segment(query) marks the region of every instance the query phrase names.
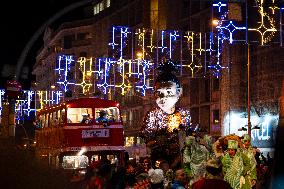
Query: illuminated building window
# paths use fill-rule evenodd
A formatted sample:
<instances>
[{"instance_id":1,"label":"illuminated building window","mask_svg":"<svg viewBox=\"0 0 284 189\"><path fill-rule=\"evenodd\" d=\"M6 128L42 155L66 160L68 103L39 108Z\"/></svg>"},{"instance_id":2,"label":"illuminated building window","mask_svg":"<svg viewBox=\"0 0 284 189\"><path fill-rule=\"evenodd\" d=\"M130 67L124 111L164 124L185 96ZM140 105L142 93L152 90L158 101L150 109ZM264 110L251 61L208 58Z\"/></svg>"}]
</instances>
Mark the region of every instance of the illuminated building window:
<instances>
[{"instance_id":1,"label":"illuminated building window","mask_svg":"<svg viewBox=\"0 0 284 189\"><path fill-rule=\"evenodd\" d=\"M94 7L94 15L98 14L99 13L105 9L109 7L110 7L111 2L109 1L111 0L105 0L101 1L101 2L96 4Z\"/></svg>"},{"instance_id":2,"label":"illuminated building window","mask_svg":"<svg viewBox=\"0 0 284 189\"><path fill-rule=\"evenodd\" d=\"M104 9L104 3L102 2L100 3L99 4L99 11L103 11Z\"/></svg>"},{"instance_id":3,"label":"illuminated building window","mask_svg":"<svg viewBox=\"0 0 284 189\"><path fill-rule=\"evenodd\" d=\"M94 15L98 14L100 12L99 9L99 4L96 4L94 7Z\"/></svg>"},{"instance_id":4,"label":"illuminated building window","mask_svg":"<svg viewBox=\"0 0 284 189\"><path fill-rule=\"evenodd\" d=\"M111 4L110 0L106 0L106 7L110 7L110 2Z\"/></svg>"},{"instance_id":5,"label":"illuminated building window","mask_svg":"<svg viewBox=\"0 0 284 189\"><path fill-rule=\"evenodd\" d=\"M213 123L215 124L219 124L220 114L219 115L219 110L213 110Z\"/></svg>"}]
</instances>

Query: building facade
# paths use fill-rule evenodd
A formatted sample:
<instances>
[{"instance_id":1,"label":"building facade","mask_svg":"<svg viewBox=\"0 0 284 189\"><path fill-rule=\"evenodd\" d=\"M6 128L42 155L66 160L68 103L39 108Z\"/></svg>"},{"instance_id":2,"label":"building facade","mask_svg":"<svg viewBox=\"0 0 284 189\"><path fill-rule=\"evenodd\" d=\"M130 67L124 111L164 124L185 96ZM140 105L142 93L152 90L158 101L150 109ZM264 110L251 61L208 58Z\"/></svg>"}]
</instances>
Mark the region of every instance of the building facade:
<instances>
[{"instance_id":1,"label":"building facade","mask_svg":"<svg viewBox=\"0 0 284 189\"><path fill-rule=\"evenodd\" d=\"M247 64L248 56L246 43L236 45L224 44L222 51L222 64L224 68L219 78L209 74L198 74L194 76L186 73L186 71L179 75L183 88L183 95L179 103L180 106L191 109L192 123L199 126L202 132L218 136L231 133L243 134L238 129L247 124L248 101L253 115L258 114L258 119L267 113L277 116L279 110L278 105L278 98L280 97L281 83L283 79L283 70L284 64L282 56L283 49L279 45L272 48L257 44L252 46L250 53L250 81L248 85L248 69ZM212 31L212 2L208 1L172 0L138 0L128 1L102 0L104 1L96 1L86 9L93 12L92 18L64 23L54 32L47 31L44 38L45 42L44 47L39 51L33 72L36 76L36 84L35 89L48 90L53 86L60 87L56 83L58 75L54 72L58 55L73 55L77 58L84 57L96 59L100 57L109 58L107 57L117 58L108 46L111 41L111 30L113 26L126 26L133 29L150 28L159 33L164 30L170 30L193 31L201 33ZM126 88L127 92L122 94L114 90L104 94L93 85L88 86L86 92L81 85L74 85L70 92L69 97L90 96L98 96L115 100L121 104L123 110L122 115L125 124L126 136L133 137L126 141L132 144L139 143L138 132L143 122L143 118L147 111L156 104L151 91L144 96L132 88ZM90 69L82 70L79 62L70 68L75 83L94 84L100 78L87 74ZM185 50L182 46L177 53L173 54L171 58L178 61L182 64L187 64L188 58ZM140 49L136 45L128 47L124 52L123 56L132 59ZM256 138L266 140L264 136L254 130L253 134ZM162 54L151 60L157 63L162 59ZM158 38L153 37L153 43L160 43ZM238 14L231 16L238 20ZM261 124L252 121L254 125ZM248 97L248 86L250 93ZM236 113L239 117L235 119ZM202 61L196 59L193 61ZM137 41L133 40L133 44ZM242 122L238 122L239 118Z\"/></svg>"}]
</instances>

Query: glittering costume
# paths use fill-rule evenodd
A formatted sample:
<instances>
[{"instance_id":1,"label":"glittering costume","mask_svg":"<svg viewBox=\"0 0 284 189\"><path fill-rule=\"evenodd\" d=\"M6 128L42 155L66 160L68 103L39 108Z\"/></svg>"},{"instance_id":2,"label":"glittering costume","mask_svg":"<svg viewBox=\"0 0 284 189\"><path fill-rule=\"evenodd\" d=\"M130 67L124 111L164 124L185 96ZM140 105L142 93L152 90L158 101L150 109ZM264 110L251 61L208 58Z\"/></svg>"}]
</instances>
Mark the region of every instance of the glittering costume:
<instances>
[{"instance_id":1,"label":"glittering costume","mask_svg":"<svg viewBox=\"0 0 284 189\"><path fill-rule=\"evenodd\" d=\"M227 152L221 159L223 167L224 180L228 182L231 186L234 189L250 189L251 187L250 182L246 175L248 174L246 173L250 170L249 161L249 160L245 154L244 154L239 150L238 150L232 159Z\"/></svg>"},{"instance_id":2,"label":"glittering costume","mask_svg":"<svg viewBox=\"0 0 284 189\"><path fill-rule=\"evenodd\" d=\"M186 139L186 144L185 149L183 153L183 161L187 174L192 178L191 180L191 184L200 178L205 176L206 172L206 163L209 158L209 152L206 147L196 142L195 137L189 135Z\"/></svg>"},{"instance_id":3,"label":"glittering costume","mask_svg":"<svg viewBox=\"0 0 284 189\"><path fill-rule=\"evenodd\" d=\"M242 149L243 154L247 156L248 160L248 165L249 169L248 169L247 173L245 173L246 180L249 180L251 182L253 180L257 180L256 168L256 164L257 164L254 156L252 147L247 148L249 149Z\"/></svg>"},{"instance_id":4,"label":"glittering costume","mask_svg":"<svg viewBox=\"0 0 284 189\"><path fill-rule=\"evenodd\" d=\"M152 109L154 110L149 111L145 118L144 133L149 136L154 135L158 131L162 129L167 129L168 132L173 132L174 129L178 129L181 124L186 126L190 124L191 117L189 111L181 108L177 108L173 114L168 114L159 108Z\"/></svg>"},{"instance_id":5,"label":"glittering costume","mask_svg":"<svg viewBox=\"0 0 284 189\"><path fill-rule=\"evenodd\" d=\"M148 112L145 118L143 126L141 130L141 135L144 139L146 143L151 149L151 153L152 159L160 159L158 158L167 159L170 163L179 153L178 130L180 129L180 125L186 127L190 125L190 121L191 119L189 111L181 108L176 108L173 114L168 114L159 108L155 108Z\"/></svg>"}]
</instances>

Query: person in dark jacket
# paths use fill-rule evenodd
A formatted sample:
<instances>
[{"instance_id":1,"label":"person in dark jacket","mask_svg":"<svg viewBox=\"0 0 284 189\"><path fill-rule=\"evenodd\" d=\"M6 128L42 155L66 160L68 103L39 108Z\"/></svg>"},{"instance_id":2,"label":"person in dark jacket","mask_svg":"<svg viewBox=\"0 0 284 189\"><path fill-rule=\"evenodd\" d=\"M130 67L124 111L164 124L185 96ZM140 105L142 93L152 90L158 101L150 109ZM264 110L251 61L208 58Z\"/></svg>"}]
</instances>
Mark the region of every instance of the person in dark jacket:
<instances>
[{"instance_id":1,"label":"person in dark jacket","mask_svg":"<svg viewBox=\"0 0 284 189\"><path fill-rule=\"evenodd\" d=\"M229 183L223 180L222 175L222 165L220 160L215 158L213 159L209 159L206 164L206 171L207 173L206 178L202 178L197 181L192 185L192 189L210 189L214 188L223 189L231 189L231 187Z\"/></svg>"}]
</instances>

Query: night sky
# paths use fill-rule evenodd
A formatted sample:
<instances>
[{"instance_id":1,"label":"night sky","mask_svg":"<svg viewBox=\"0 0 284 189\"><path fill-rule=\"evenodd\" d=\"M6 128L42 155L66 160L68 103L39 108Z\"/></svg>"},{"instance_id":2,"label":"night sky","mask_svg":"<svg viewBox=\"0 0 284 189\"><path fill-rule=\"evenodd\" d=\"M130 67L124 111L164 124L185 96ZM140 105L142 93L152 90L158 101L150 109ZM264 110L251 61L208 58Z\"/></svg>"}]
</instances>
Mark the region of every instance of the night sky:
<instances>
[{"instance_id":1,"label":"night sky","mask_svg":"<svg viewBox=\"0 0 284 189\"><path fill-rule=\"evenodd\" d=\"M4 69L4 65L9 66L15 66L16 65L21 53L28 42L39 28L48 20L53 16L64 8L70 5L74 2L78 2L78 0L29 0L27 1L5 1L1 6L2 8L0 12L1 16L1 35L1 62L0 66L1 70L1 77L0 88L3 88L5 84L7 78L3 78L3 72L7 69ZM28 54L24 62L24 66L29 66L29 74L32 70L31 69L35 62L36 53L42 45L42 34L34 44ZM67 21L72 18L71 14L76 14L72 11L67 14L56 20L52 25L56 26L63 21ZM28 83L23 83L24 87L28 87Z\"/></svg>"}]
</instances>

